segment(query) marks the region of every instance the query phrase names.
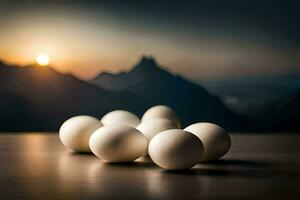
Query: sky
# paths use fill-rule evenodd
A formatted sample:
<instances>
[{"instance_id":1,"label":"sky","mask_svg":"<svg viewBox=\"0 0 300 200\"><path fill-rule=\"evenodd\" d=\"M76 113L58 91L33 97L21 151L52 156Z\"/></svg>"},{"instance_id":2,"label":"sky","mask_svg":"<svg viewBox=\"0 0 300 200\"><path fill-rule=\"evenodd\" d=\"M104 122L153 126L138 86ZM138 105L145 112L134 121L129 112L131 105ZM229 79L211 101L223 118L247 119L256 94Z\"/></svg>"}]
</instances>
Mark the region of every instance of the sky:
<instances>
[{"instance_id":1,"label":"sky","mask_svg":"<svg viewBox=\"0 0 300 200\"><path fill-rule=\"evenodd\" d=\"M11 0L0 0L0 59L11 64L26 65L31 64L38 53L45 53L49 55L53 67L59 71L70 73L84 79L89 79L104 71L112 72L127 71L139 60L142 55L152 55L162 65L173 72L194 80L227 78L260 75L299 73L300 69L300 4L295 1L211 1L160 1L148 0L124 1L61 0L43 1L25 0L21 1Z\"/></svg>"}]
</instances>

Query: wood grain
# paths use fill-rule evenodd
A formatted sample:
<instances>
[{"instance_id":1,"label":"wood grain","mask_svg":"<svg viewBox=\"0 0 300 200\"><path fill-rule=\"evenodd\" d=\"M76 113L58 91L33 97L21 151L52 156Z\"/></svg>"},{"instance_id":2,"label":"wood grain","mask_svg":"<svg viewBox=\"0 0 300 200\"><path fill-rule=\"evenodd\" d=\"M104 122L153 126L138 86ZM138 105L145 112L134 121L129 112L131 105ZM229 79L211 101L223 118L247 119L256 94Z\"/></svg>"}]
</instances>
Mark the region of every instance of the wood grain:
<instances>
[{"instance_id":1,"label":"wood grain","mask_svg":"<svg viewBox=\"0 0 300 200\"><path fill-rule=\"evenodd\" d=\"M0 135L0 199L10 200L15 199L98 199L298 199L300 194L300 136L283 134L269 135L246 135L240 134L232 136L233 145L230 152L221 160L212 163L200 164L190 170L175 172L171 172L163 170L154 165L148 158L143 158L133 163L123 164L107 164L90 154L76 154L66 150L59 141L57 134L37 133L26 133L22 134L4 133Z\"/></svg>"}]
</instances>

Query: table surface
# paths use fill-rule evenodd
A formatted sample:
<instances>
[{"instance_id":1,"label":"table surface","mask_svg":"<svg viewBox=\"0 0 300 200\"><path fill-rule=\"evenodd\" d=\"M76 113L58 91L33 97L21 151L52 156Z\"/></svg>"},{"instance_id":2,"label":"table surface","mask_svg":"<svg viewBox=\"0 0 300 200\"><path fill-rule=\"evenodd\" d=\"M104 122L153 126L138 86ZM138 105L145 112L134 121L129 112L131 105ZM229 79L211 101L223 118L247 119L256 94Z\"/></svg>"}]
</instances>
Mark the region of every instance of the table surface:
<instances>
[{"instance_id":1,"label":"table surface","mask_svg":"<svg viewBox=\"0 0 300 200\"><path fill-rule=\"evenodd\" d=\"M292 135L284 134L267 135L255 134L232 134L232 147L230 151L223 159L210 163L200 164L190 170L175 172L166 171L156 166L147 158L142 158L133 163L123 164L112 164L104 163L99 159L91 154L78 154L70 152L60 142L57 134L41 133L1 133L0 138L0 199L10 200L15 199L103 199L299 199L300 191L300 136L296 134Z\"/></svg>"}]
</instances>

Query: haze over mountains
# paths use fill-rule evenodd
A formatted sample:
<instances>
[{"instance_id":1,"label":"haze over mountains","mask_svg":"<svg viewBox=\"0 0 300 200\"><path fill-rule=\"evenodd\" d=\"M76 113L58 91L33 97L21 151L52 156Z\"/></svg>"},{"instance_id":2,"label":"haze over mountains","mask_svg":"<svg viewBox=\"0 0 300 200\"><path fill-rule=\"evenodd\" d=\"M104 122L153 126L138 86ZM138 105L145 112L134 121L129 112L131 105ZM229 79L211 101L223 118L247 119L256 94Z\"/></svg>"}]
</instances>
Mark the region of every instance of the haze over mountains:
<instances>
[{"instance_id":1,"label":"haze over mountains","mask_svg":"<svg viewBox=\"0 0 300 200\"><path fill-rule=\"evenodd\" d=\"M292 74L288 74L264 75L230 79L217 80L201 81L202 84L221 99L228 107L236 112L246 116L259 131L290 132L296 132L300 131L299 118L300 120L300 74L296 73Z\"/></svg>"},{"instance_id":2,"label":"haze over mountains","mask_svg":"<svg viewBox=\"0 0 300 200\"><path fill-rule=\"evenodd\" d=\"M254 110L262 109L270 104L279 101L300 91L300 73L289 73L285 74L254 75L246 77L241 77L221 79L201 80L198 82L215 95L219 97L227 106L237 112L242 114L246 114Z\"/></svg>"},{"instance_id":3,"label":"haze over mountains","mask_svg":"<svg viewBox=\"0 0 300 200\"><path fill-rule=\"evenodd\" d=\"M152 57L143 57L130 71L113 74L105 72L88 82L79 79L69 74L62 74L49 67L27 66L28 67L9 66L4 63L0 62L0 131L57 131L63 121L72 116L82 114L86 114L100 117L107 112L116 109L125 109L133 112L141 116L146 109L153 105L162 104L168 105L176 111L182 120L184 126L195 122L204 121L217 123L230 131L299 131L298 121L300 110L298 103L300 99L300 92L281 99L256 110L251 110L243 115L237 114L226 107L222 101L202 87L166 70L158 65Z\"/></svg>"},{"instance_id":4,"label":"haze over mountains","mask_svg":"<svg viewBox=\"0 0 300 200\"><path fill-rule=\"evenodd\" d=\"M299 132L300 128L300 122L299 124L300 114L300 90L292 95L288 96L289 97L282 98L272 103L260 110L255 113L250 117L257 122L258 129L262 131L269 131L271 130L279 132L285 132L283 131L292 132Z\"/></svg>"}]
</instances>

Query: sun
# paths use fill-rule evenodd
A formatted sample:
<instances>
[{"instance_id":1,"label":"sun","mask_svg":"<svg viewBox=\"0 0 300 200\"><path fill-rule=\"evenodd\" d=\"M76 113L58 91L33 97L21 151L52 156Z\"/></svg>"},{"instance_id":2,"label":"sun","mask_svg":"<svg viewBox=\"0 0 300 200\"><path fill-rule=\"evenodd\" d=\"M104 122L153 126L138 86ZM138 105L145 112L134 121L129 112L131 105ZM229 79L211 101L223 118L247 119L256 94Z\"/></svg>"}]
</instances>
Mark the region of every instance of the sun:
<instances>
[{"instance_id":1,"label":"sun","mask_svg":"<svg viewBox=\"0 0 300 200\"><path fill-rule=\"evenodd\" d=\"M36 58L36 63L41 66L45 66L49 65L50 59L48 55L44 53L41 53L37 55Z\"/></svg>"}]
</instances>

